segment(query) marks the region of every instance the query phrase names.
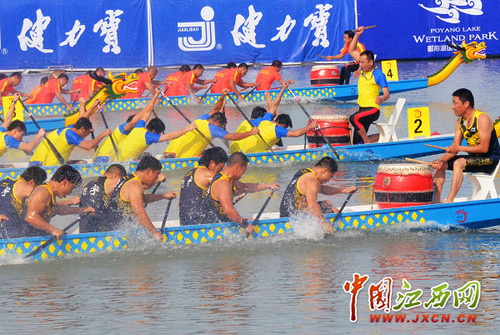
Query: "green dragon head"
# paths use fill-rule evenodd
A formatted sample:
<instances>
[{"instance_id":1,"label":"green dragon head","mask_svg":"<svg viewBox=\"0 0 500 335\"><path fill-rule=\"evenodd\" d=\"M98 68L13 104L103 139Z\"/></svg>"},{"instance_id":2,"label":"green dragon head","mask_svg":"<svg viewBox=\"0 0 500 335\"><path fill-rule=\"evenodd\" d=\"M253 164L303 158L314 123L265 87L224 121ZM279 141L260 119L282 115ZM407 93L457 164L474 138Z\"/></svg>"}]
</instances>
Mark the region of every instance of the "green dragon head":
<instances>
[{"instance_id":1,"label":"green dragon head","mask_svg":"<svg viewBox=\"0 0 500 335\"><path fill-rule=\"evenodd\" d=\"M112 81L111 86L109 91L108 89L109 99L115 99L123 96L127 93L137 93L137 74L135 73L128 75L125 73L121 73L113 75L110 71L107 77Z\"/></svg>"},{"instance_id":2,"label":"green dragon head","mask_svg":"<svg viewBox=\"0 0 500 335\"><path fill-rule=\"evenodd\" d=\"M455 54L459 54L463 61L463 62L467 64L479 59L485 59L486 55L484 52L486 46L485 42L477 42L475 41L468 43L463 40L461 46L454 46L458 51L454 52Z\"/></svg>"}]
</instances>

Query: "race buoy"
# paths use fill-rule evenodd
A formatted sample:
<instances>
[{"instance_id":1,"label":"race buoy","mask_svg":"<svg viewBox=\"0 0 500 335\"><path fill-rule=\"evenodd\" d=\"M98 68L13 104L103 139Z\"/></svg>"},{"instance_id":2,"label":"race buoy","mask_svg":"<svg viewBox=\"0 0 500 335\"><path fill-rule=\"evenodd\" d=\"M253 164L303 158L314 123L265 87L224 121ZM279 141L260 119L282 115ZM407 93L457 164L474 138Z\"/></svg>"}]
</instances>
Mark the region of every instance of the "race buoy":
<instances>
[{"instance_id":1,"label":"race buoy","mask_svg":"<svg viewBox=\"0 0 500 335\"><path fill-rule=\"evenodd\" d=\"M312 119L317 122L318 126L332 146L342 146L350 144L350 129L348 116L340 115L319 115L317 116L312 116ZM310 149L323 146L326 143L320 132L315 130L311 130L306 133Z\"/></svg>"},{"instance_id":2,"label":"race buoy","mask_svg":"<svg viewBox=\"0 0 500 335\"><path fill-rule=\"evenodd\" d=\"M340 81L340 74L337 66L333 65L322 65L320 66L313 66L310 73L310 82L313 87L326 86L339 85Z\"/></svg>"},{"instance_id":3,"label":"race buoy","mask_svg":"<svg viewBox=\"0 0 500 335\"><path fill-rule=\"evenodd\" d=\"M380 209L411 206L427 205L432 203L434 194L434 188L431 170L429 166L424 164L383 164L379 165L376 175L375 182L373 187L374 191L375 199Z\"/></svg>"}]
</instances>

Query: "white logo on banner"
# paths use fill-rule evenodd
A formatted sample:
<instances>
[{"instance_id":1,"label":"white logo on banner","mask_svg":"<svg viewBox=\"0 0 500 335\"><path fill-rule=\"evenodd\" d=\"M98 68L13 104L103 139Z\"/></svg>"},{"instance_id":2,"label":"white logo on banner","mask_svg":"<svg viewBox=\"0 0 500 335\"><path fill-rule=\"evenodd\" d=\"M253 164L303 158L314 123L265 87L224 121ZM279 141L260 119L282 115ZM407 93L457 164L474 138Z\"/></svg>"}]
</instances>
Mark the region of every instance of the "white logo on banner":
<instances>
[{"instance_id":1,"label":"white logo on banner","mask_svg":"<svg viewBox=\"0 0 500 335\"><path fill-rule=\"evenodd\" d=\"M100 20L95 24L93 28L93 32L96 33L100 30L101 31L100 36L104 36L104 42L107 44L101 49L105 53L113 52L114 54L118 54L121 52L121 48L118 44L118 30L121 19L117 17L125 13L121 10L117 9L118 10L108 10L104 12L108 15L106 18Z\"/></svg>"},{"instance_id":2,"label":"white logo on banner","mask_svg":"<svg viewBox=\"0 0 500 335\"><path fill-rule=\"evenodd\" d=\"M70 47L74 47L83 33L85 31L86 27L85 25L81 24L79 20L75 20L75 22L73 28L69 31L64 34L68 35L67 39L59 44L59 46L62 46L69 45Z\"/></svg>"},{"instance_id":3,"label":"white logo on banner","mask_svg":"<svg viewBox=\"0 0 500 335\"><path fill-rule=\"evenodd\" d=\"M242 43L247 43L256 48L264 48L266 44L257 44L256 39L256 34L255 30L260 21L263 16L262 12L256 12L252 4L248 8L249 15L246 19L242 14L237 14L234 27L231 33L233 37L234 44L237 46L241 46Z\"/></svg>"},{"instance_id":4,"label":"white logo on banner","mask_svg":"<svg viewBox=\"0 0 500 335\"><path fill-rule=\"evenodd\" d=\"M181 50L186 51L208 51L213 49L216 45L215 24L212 20L213 20L215 14L213 8L206 6L201 9L200 16L205 21L199 22L180 22L177 24L178 32L183 33L200 32L201 36L199 40L196 40L192 37L178 37L178 45Z\"/></svg>"},{"instance_id":5,"label":"white logo on banner","mask_svg":"<svg viewBox=\"0 0 500 335\"><path fill-rule=\"evenodd\" d=\"M289 16L291 15L286 15L286 17L284 23L280 26L275 29L279 31L278 32L275 36L271 38L271 42L279 39L283 43L288 37L294 27L296 23L296 20L294 20Z\"/></svg>"},{"instance_id":6,"label":"white logo on banner","mask_svg":"<svg viewBox=\"0 0 500 335\"><path fill-rule=\"evenodd\" d=\"M314 30L314 34L315 38L312 43L313 46L318 46L320 45L326 48L329 44L327 33L327 28L328 20L330 16L329 10L334 7L330 4L319 4L315 6L317 11L309 15L304 21L303 26L306 27L311 24L310 30Z\"/></svg>"},{"instance_id":7,"label":"white logo on banner","mask_svg":"<svg viewBox=\"0 0 500 335\"><path fill-rule=\"evenodd\" d=\"M427 7L422 4L418 4L424 9L435 14L437 18L448 23L454 23L452 24L460 23L460 13L471 15L483 15L482 6L482 0L435 0L435 3L440 7Z\"/></svg>"},{"instance_id":8,"label":"white logo on banner","mask_svg":"<svg viewBox=\"0 0 500 335\"><path fill-rule=\"evenodd\" d=\"M34 48L38 50L43 53L51 53L54 51L51 49L44 49L44 39L43 35L45 30L51 21L51 16L44 16L41 9L36 10L36 20L34 24L30 19L26 18L23 20L23 24L21 32L18 36L19 44L22 51L26 51L30 48Z\"/></svg>"}]
</instances>

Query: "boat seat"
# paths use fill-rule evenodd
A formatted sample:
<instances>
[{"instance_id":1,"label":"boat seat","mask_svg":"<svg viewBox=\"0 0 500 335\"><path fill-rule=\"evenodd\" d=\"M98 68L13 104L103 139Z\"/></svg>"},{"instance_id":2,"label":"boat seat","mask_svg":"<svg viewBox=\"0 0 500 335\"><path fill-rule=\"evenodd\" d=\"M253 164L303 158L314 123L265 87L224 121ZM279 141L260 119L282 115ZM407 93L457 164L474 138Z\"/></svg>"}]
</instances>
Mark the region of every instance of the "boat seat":
<instances>
[{"instance_id":1,"label":"boat seat","mask_svg":"<svg viewBox=\"0 0 500 335\"><path fill-rule=\"evenodd\" d=\"M395 110L392 114L387 123L375 123L378 129L379 133L379 143L384 143L398 140L396 133L396 125L401 114L406 101L406 98L399 98L396 104Z\"/></svg>"},{"instance_id":2,"label":"boat seat","mask_svg":"<svg viewBox=\"0 0 500 335\"><path fill-rule=\"evenodd\" d=\"M495 169L491 174L483 173L464 173L464 175L467 175L472 184L472 193L471 200L481 200L489 198L497 198L498 196L494 182L494 180L500 168L500 162Z\"/></svg>"}]
</instances>

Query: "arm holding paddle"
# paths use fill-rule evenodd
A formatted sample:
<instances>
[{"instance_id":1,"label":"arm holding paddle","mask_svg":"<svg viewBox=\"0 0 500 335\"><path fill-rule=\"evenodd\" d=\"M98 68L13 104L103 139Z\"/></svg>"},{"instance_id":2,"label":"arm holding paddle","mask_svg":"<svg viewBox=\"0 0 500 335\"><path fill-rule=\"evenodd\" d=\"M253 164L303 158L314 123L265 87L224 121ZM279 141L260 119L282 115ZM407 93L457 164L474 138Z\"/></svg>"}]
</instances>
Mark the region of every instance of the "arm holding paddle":
<instances>
[{"instance_id":1,"label":"arm holding paddle","mask_svg":"<svg viewBox=\"0 0 500 335\"><path fill-rule=\"evenodd\" d=\"M13 116L14 118L15 107L17 103L17 102L20 98L21 97L19 93L15 93L13 99L11 106L10 106L5 118L2 122L1 127L8 128L12 122Z\"/></svg>"},{"instance_id":2,"label":"arm holding paddle","mask_svg":"<svg viewBox=\"0 0 500 335\"><path fill-rule=\"evenodd\" d=\"M233 183L237 190L238 191L234 194L236 195L248 193L253 193L268 189L271 190L278 190L280 187L279 183L275 182L269 183L246 183L238 181L234 181Z\"/></svg>"},{"instance_id":3,"label":"arm holding paddle","mask_svg":"<svg viewBox=\"0 0 500 335\"><path fill-rule=\"evenodd\" d=\"M276 115L278 107L281 102L284 91L288 88L289 84L288 82L285 82L282 87L280 91L274 100L271 100L271 98L270 93L266 91L264 94L265 94L267 104L268 108L268 112L274 115Z\"/></svg>"},{"instance_id":4,"label":"arm holding paddle","mask_svg":"<svg viewBox=\"0 0 500 335\"><path fill-rule=\"evenodd\" d=\"M181 130L175 131L165 134L161 135L161 136L158 142L160 142L169 141L177 138L185 134L190 131L197 129L197 125L195 123L191 123L185 128Z\"/></svg>"},{"instance_id":5,"label":"arm holding paddle","mask_svg":"<svg viewBox=\"0 0 500 335\"><path fill-rule=\"evenodd\" d=\"M112 131L110 129L106 129L94 139L88 140L84 140L77 146L85 150L91 150L95 148L105 137L111 135Z\"/></svg>"}]
</instances>

